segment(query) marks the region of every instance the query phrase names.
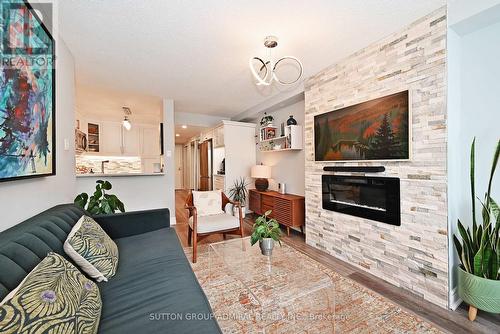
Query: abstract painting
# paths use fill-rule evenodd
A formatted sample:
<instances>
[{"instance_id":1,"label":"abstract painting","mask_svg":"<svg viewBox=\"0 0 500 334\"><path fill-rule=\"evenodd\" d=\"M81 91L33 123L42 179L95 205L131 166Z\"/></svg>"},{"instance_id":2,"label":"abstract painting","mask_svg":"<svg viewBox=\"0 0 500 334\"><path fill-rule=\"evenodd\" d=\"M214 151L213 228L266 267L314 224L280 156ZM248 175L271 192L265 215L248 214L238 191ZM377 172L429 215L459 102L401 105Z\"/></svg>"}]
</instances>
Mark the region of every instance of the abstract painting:
<instances>
[{"instance_id":1,"label":"abstract painting","mask_svg":"<svg viewBox=\"0 0 500 334\"><path fill-rule=\"evenodd\" d=\"M0 181L5 181L23 178L55 175L55 96L54 41L49 31L43 24L29 3L22 1L2 1L1 35L2 41L0 72Z\"/></svg>"},{"instance_id":2,"label":"abstract painting","mask_svg":"<svg viewBox=\"0 0 500 334\"><path fill-rule=\"evenodd\" d=\"M406 160L410 158L410 134L409 91L405 91L376 99L315 116L314 121L315 161L343 161L386 160Z\"/></svg>"}]
</instances>

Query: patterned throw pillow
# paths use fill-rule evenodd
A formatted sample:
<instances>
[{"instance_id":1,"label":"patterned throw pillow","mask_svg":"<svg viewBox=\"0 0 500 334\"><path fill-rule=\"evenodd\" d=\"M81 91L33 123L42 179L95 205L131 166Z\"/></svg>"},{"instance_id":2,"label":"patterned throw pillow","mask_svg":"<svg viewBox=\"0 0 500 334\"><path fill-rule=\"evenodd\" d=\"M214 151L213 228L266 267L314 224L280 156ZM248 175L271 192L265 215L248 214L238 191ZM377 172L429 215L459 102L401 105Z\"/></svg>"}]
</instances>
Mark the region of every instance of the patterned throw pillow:
<instances>
[{"instance_id":1,"label":"patterned throw pillow","mask_svg":"<svg viewBox=\"0 0 500 334\"><path fill-rule=\"evenodd\" d=\"M105 232L94 219L87 216L82 216L69 234L64 244L64 250L80 267L87 274L99 282L106 281L110 278L115 275L118 263L118 248L114 242Z\"/></svg>"},{"instance_id":2,"label":"patterned throw pillow","mask_svg":"<svg viewBox=\"0 0 500 334\"><path fill-rule=\"evenodd\" d=\"M17 288L7 295L0 305L0 333L7 333L97 333L101 312L102 304L97 284L85 277L82 273L63 257L56 253L49 253L26 277Z\"/></svg>"},{"instance_id":3,"label":"patterned throw pillow","mask_svg":"<svg viewBox=\"0 0 500 334\"><path fill-rule=\"evenodd\" d=\"M197 216L203 216L212 215L224 213L222 209L222 197L221 190L217 190L213 191L192 191L193 197L193 203L197 210Z\"/></svg>"}]
</instances>

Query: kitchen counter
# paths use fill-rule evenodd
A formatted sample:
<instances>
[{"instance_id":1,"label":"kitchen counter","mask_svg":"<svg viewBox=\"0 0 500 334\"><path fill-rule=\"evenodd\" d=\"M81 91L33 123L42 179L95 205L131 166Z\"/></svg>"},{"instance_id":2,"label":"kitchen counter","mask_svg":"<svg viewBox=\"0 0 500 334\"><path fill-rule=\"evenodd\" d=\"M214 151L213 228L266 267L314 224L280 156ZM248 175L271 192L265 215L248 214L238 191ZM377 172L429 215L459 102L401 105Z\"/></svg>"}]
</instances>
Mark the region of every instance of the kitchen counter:
<instances>
[{"instance_id":1,"label":"kitchen counter","mask_svg":"<svg viewBox=\"0 0 500 334\"><path fill-rule=\"evenodd\" d=\"M144 176L162 176L166 174L164 173L103 173L91 173L93 174L87 173L89 174L76 174L77 179L78 178L93 177L125 177Z\"/></svg>"}]
</instances>

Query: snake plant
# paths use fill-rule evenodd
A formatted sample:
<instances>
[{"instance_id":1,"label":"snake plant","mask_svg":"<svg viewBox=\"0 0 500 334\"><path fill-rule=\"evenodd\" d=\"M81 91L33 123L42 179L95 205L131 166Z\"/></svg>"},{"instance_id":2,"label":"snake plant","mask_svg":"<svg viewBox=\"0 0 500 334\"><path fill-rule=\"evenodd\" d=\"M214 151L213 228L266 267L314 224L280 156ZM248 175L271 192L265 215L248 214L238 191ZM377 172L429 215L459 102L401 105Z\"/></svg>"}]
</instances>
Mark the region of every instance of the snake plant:
<instances>
[{"instance_id":1,"label":"snake plant","mask_svg":"<svg viewBox=\"0 0 500 334\"><path fill-rule=\"evenodd\" d=\"M500 141L497 142L488 184L488 188L482 201L476 196L475 189L475 138L472 143L470 157L470 175L472 210L472 231L469 227L465 228L463 224L458 219L458 231L462 241L460 241L455 234L453 237L455 246L464 270L476 276L494 280L500 280L500 239L499 235L500 225L500 210L498 205L490 195L494 173L498 162L500 150ZM476 216L476 197L482 207L481 223Z\"/></svg>"}]
</instances>

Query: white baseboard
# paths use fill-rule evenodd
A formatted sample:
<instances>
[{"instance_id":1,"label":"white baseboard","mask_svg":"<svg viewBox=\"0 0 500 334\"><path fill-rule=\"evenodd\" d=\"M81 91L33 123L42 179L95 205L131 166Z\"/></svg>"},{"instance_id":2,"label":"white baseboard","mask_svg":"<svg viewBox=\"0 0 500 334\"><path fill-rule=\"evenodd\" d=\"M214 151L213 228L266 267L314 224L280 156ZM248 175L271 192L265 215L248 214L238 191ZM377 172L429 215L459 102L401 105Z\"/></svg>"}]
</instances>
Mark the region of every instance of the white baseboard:
<instances>
[{"instance_id":1,"label":"white baseboard","mask_svg":"<svg viewBox=\"0 0 500 334\"><path fill-rule=\"evenodd\" d=\"M170 226L175 225L176 225L176 217L174 216L172 217L170 217Z\"/></svg>"},{"instance_id":2,"label":"white baseboard","mask_svg":"<svg viewBox=\"0 0 500 334\"><path fill-rule=\"evenodd\" d=\"M455 287L451 290L449 304L449 308L454 311L458 308L463 301L462 300L458 295L458 291L457 287Z\"/></svg>"}]
</instances>

